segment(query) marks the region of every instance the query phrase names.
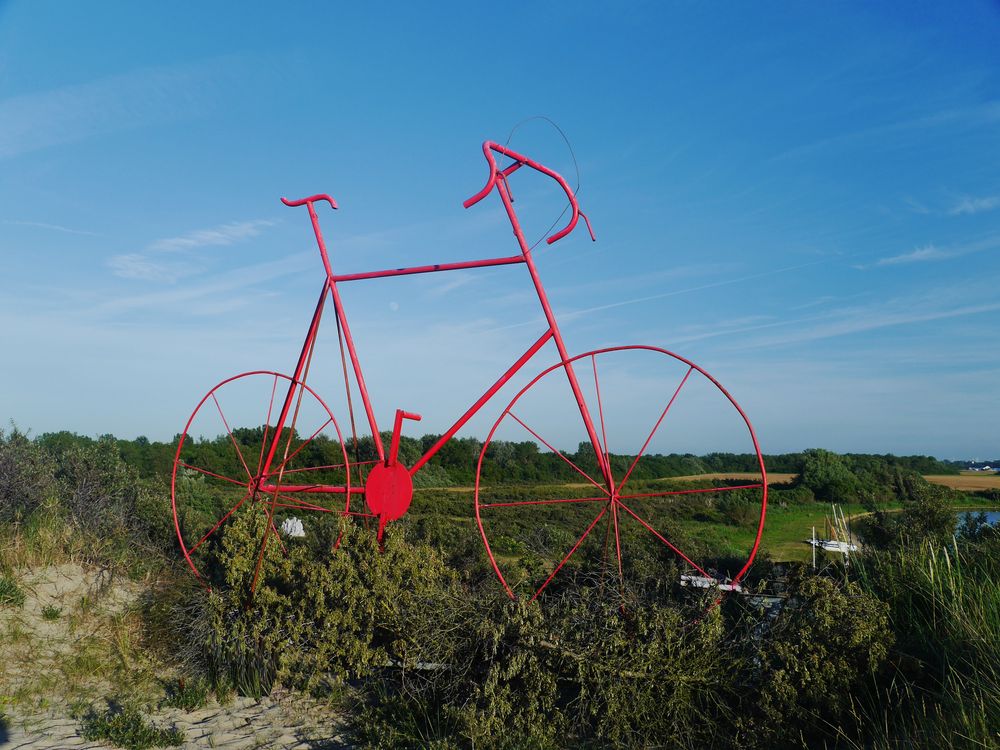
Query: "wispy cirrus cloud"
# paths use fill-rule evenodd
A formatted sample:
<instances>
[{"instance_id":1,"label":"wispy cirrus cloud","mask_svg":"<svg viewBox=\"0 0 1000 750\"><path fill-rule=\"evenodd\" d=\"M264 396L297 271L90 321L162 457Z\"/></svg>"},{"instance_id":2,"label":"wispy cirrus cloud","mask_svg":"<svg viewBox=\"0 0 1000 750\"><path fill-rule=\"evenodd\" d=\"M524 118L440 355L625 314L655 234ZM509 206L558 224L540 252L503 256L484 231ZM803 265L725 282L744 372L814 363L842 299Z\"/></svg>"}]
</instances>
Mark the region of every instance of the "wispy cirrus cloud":
<instances>
[{"instance_id":1,"label":"wispy cirrus cloud","mask_svg":"<svg viewBox=\"0 0 1000 750\"><path fill-rule=\"evenodd\" d=\"M905 119L872 126L853 131L838 134L810 143L802 144L783 151L772 157L771 161L782 161L854 145L859 142L879 138L886 138L911 132L958 126L968 127L991 126L1000 120L1000 101L988 101L965 107L947 108Z\"/></svg>"},{"instance_id":2,"label":"wispy cirrus cloud","mask_svg":"<svg viewBox=\"0 0 1000 750\"><path fill-rule=\"evenodd\" d=\"M965 196L947 211L950 216L971 215L990 211L1000 208L1000 195L977 197Z\"/></svg>"},{"instance_id":3,"label":"wispy cirrus cloud","mask_svg":"<svg viewBox=\"0 0 1000 750\"><path fill-rule=\"evenodd\" d=\"M197 116L213 107L224 82L237 78L240 69L234 58L218 58L192 64L169 67L144 68L79 84L7 98L0 102L0 160L45 148L75 142L106 133L117 132L155 122L175 121Z\"/></svg>"},{"instance_id":4,"label":"wispy cirrus cloud","mask_svg":"<svg viewBox=\"0 0 1000 750\"><path fill-rule=\"evenodd\" d=\"M36 228L83 236L92 236L97 237L101 236L99 233L90 231L66 227L61 225L43 222L12 220L3 220L2 224L13 226L20 226Z\"/></svg>"},{"instance_id":5,"label":"wispy cirrus cloud","mask_svg":"<svg viewBox=\"0 0 1000 750\"><path fill-rule=\"evenodd\" d=\"M178 236L156 240L146 247L147 252L175 252L213 246L227 246L246 239L258 236L262 229L276 225L279 221L273 220L253 220L241 222L233 222L206 229L195 230Z\"/></svg>"},{"instance_id":6,"label":"wispy cirrus cloud","mask_svg":"<svg viewBox=\"0 0 1000 750\"><path fill-rule=\"evenodd\" d=\"M316 266L313 253L303 252L275 260L245 266L231 270L225 276L209 280L197 279L190 283L161 291L125 297L115 297L91 306L87 313L98 318L108 318L124 315L128 316L142 310L169 310L183 304L188 314L203 314L203 309L207 305L214 310L214 306L222 304L232 307L241 304L248 304L252 297L245 291L260 284L298 273ZM140 260L124 261L123 266L128 267L129 262L139 272L146 270Z\"/></svg>"},{"instance_id":7,"label":"wispy cirrus cloud","mask_svg":"<svg viewBox=\"0 0 1000 750\"><path fill-rule=\"evenodd\" d=\"M121 278L143 280L155 280L173 282L185 275L183 267L175 264L168 264L158 263L144 255L137 253L133 254L123 254L114 256L107 261L107 265L113 274Z\"/></svg>"},{"instance_id":8,"label":"wispy cirrus cloud","mask_svg":"<svg viewBox=\"0 0 1000 750\"><path fill-rule=\"evenodd\" d=\"M266 228L281 223L276 220L259 219L240 222L232 222L205 229L194 230L177 236L159 239L152 242L141 252L115 255L108 260L106 264L113 274L121 278L172 283L183 277L191 275L200 270L199 260L192 255L198 248L228 246L258 236Z\"/></svg>"},{"instance_id":9,"label":"wispy cirrus cloud","mask_svg":"<svg viewBox=\"0 0 1000 750\"><path fill-rule=\"evenodd\" d=\"M730 338L738 349L756 349L801 344L819 340L860 334L882 329L980 315L1000 311L1000 303L990 296L991 284L985 284L976 289L961 287L945 287L927 290L922 293L897 297L872 303L839 308L815 315L756 323L749 325L739 325L740 321L722 321L715 327L673 340L673 345L713 338Z\"/></svg>"},{"instance_id":10,"label":"wispy cirrus cloud","mask_svg":"<svg viewBox=\"0 0 1000 750\"><path fill-rule=\"evenodd\" d=\"M939 247L932 243L915 249L909 252L881 258L871 264L862 264L853 266L860 270L876 267L896 266L916 263L945 261L994 249L1000 247L1000 234L991 234L974 241L955 245Z\"/></svg>"},{"instance_id":11,"label":"wispy cirrus cloud","mask_svg":"<svg viewBox=\"0 0 1000 750\"><path fill-rule=\"evenodd\" d=\"M873 265L878 266L888 266L923 262L944 260L953 256L953 254L944 251L931 244L926 246L916 249L911 252L880 259Z\"/></svg>"}]
</instances>

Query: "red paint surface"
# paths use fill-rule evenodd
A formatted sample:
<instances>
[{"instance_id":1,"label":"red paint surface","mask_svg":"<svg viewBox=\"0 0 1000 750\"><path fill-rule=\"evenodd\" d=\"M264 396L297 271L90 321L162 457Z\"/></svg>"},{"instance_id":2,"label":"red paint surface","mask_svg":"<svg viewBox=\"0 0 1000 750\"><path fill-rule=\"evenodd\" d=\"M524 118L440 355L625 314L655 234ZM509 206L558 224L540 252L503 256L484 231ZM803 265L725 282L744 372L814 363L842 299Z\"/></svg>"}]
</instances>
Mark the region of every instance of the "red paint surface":
<instances>
[{"instance_id":1,"label":"red paint surface","mask_svg":"<svg viewBox=\"0 0 1000 750\"><path fill-rule=\"evenodd\" d=\"M589 220L580 209L575 194L561 175L528 157L489 140L481 146L490 172L484 188L463 203L467 209L487 197L495 187L520 250L519 255L347 274L335 274L315 205L326 201L334 210L338 206L329 195L319 194L297 200L281 199L286 206L306 206L325 273L319 298L291 377L268 372L274 377L262 449L254 469L242 454L238 456L247 477L231 479L185 463L183 453L187 431L201 408L217 408L237 454L239 449L230 426L214 393L227 382L253 373L236 376L214 388L198 405L179 441L172 480L172 501L175 525L187 563L201 577L192 553L248 502L266 502L269 511L251 589L255 588L269 538L278 538L273 519L278 509L331 512L327 508L291 495L340 496L343 503L342 515L377 516L379 538L386 523L403 517L411 502L413 476L538 353L551 341L557 351L557 363L545 370L516 395L492 429L481 453L477 470L475 512L487 555L503 587L512 598L514 594L494 556L480 511L522 505L543 506L558 502L583 502L578 499L531 501L516 503L480 503L480 473L485 452L499 424L508 417L516 420L581 474L599 492L584 501L598 504L594 519L532 596L536 598L562 569L602 518L612 519L618 575L623 576L619 516L633 518L688 565L704 575L701 568L642 518L639 500L657 496L623 494L630 475L687 380L687 375L676 388L631 467L616 479L610 467L597 357L606 352L645 349L678 359L711 381L738 412L749 432L761 473L762 504L755 542L734 583L744 576L758 551L766 510L766 476L757 438L743 410L721 385L696 365L666 350L646 346L616 347L570 356L513 205L511 178L524 167L550 177L566 196L570 215L567 225L547 238L550 245L572 233L582 216L592 239L594 235ZM417 415L397 410L388 457L337 284L361 280L509 265L523 262L547 323L544 331L408 470L397 458L403 418L420 419ZM351 387L359 393L378 460L350 462L347 446L356 439L353 406L350 406L351 441L341 436L347 480L343 485L310 484L292 470L287 472L289 445L280 445L283 431L295 429L303 394L315 394L305 384L327 298L332 299L342 351L347 403L352 404ZM542 377L556 370L562 371L594 453L600 473L590 477L511 411L520 396ZM233 483L236 496L227 511L192 549L185 543L178 514L176 490L178 470L196 470L219 481ZM576 365L592 372L597 395L596 413L584 398ZM350 510L350 495L363 494L371 514ZM275 402L279 377L288 382L279 406ZM502 169L498 168L495 153L513 161ZM353 472L364 489L350 486ZM609 550L611 527L609 523L604 547ZM353 384L348 376L348 355Z\"/></svg>"}]
</instances>

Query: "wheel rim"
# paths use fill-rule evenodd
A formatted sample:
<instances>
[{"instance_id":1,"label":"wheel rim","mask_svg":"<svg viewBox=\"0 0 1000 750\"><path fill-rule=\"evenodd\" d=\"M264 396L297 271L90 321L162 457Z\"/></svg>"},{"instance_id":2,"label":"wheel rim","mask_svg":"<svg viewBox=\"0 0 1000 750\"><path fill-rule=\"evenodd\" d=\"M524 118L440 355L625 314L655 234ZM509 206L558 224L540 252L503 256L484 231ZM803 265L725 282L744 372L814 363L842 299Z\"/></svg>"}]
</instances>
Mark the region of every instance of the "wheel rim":
<instances>
[{"instance_id":1,"label":"wheel rim","mask_svg":"<svg viewBox=\"0 0 1000 750\"><path fill-rule=\"evenodd\" d=\"M590 351L554 365L541 372L515 395L493 426L479 456L475 487L475 518L493 571L508 595L538 597L567 575L583 581L617 582L618 595L623 596L631 571L648 562L650 544L683 573L695 576L686 583L737 587L748 571L759 548L766 513L767 493L766 471L755 432L743 409L725 388L700 366L667 350L649 346L622 346ZM668 431L698 423L693 406L706 410L712 433L702 424L697 444L710 438L733 452L743 454L750 470L747 479L723 482L706 480L687 485L650 479L650 472L671 462L654 452L660 447L676 445L677 435L664 440ZM501 452L511 450L504 440L534 441L552 467L573 480L557 487L543 485L528 492L504 485ZM589 411L600 452L605 455L611 481L605 476L595 450L580 448L575 454L560 449L558 434L566 445L564 424L579 423L583 440L588 440L563 371L572 365ZM651 377L647 389L627 387L623 393L613 393L626 383L633 387L641 379L624 377L622 365L606 366L612 360L633 362L642 358L644 371L669 374L661 385ZM711 521L727 517L733 513L740 521L727 546L716 545L714 556L705 552L714 532ZM679 511L703 504L709 523L691 526ZM646 397L642 393L654 393L658 403L644 417L631 403ZM536 421L526 413L534 398L552 413ZM550 405L552 401L568 402L567 419L560 421ZM682 543L670 537L694 534ZM614 412L622 406L629 416L624 418ZM638 437L623 440L630 428ZM693 404L685 404L695 390ZM533 564L541 570L530 573Z\"/></svg>"},{"instance_id":2,"label":"wheel rim","mask_svg":"<svg viewBox=\"0 0 1000 750\"><path fill-rule=\"evenodd\" d=\"M294 383L289 376L271 371L250 371L221 381L202 398L189 418L177 443L171 480L171 503L175 531L187 564L201 583L211 588L211 557L227 526L253 505L261 504L268 512L268 523L259 542L260 559L271 543L286 547L279 529L284 518L312 513L351 515L350 467L340 429L329 407L306 383ZM275 427L285 397L293 400L280 437L276 435ZM267 474L262 469L275 438L278 442Z\"/></svg>"}]
</instances>

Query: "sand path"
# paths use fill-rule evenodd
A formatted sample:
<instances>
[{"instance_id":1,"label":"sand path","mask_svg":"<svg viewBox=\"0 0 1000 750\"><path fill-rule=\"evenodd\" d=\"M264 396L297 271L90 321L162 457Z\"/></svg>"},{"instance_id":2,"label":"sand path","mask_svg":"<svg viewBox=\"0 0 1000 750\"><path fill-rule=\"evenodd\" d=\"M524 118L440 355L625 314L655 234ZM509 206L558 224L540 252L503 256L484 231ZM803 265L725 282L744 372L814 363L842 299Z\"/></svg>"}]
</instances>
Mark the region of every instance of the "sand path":
<instances>
[{"instance_id":1,"label":"sand path","mask_svg":"<svg viewBox=\"0 0 1000 750\"><path fill-rule=\"evenodd\" d=\"M136 601L142 590L139 584L70 562L15 573L25 597L21 606L0 606L0 750L111 748L109 744L84 740L80 721L72 717L71 705L89 704L101 711L103 697L120 690L128 694L130 685L140 686L163 676L163 666L142 657L142 649L129 642L136 636ZM184 748L219 748L227 750L250 748L289 748L319 750L346 748L341 718L328 707L297 695L277 693L260 700L236 697L222 706L215 702L195 711L163 707L142 712L151 723L162 728L176 727L184 733Z\"/></svg>"}]
</instances>

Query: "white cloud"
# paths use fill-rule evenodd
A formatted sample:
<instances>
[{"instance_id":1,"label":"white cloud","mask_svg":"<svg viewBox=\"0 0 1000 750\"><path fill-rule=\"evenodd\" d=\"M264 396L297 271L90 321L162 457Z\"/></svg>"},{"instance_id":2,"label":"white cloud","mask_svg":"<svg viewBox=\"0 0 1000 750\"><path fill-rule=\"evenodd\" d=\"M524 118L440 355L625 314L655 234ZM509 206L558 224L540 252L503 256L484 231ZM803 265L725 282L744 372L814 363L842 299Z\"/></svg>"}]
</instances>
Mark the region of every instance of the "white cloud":
<instances>
[{"instance_id":1,"label":"white cloud","mask_svg":"<svg viewBox=\"0 0 1000 750\"><path fill-rule=\"evenodd\" d=\"M854 145L861 141L879 138L899 137L907 132L930 130L958 126L991 126L1000 119L1000 101L990 101L966 107L945 109L900 121L878 125L835 135L810 143L795 146L772 157L772 161L781 161Z\"/></svg>"},{"instance_id":2,"label":"white cloud","mask_svg":"<svg viewBox=\"0 0 1000 750\"><path fill-rule=\"evenodd\" d=\"M242 222L233 222L206 229L195 230L179 236L157 240L146 247L148 252L174 252L202 247L215 246L227 246L245 239L251 238L260 234L263 228L273 226L279 222L272 220L254 220Z\"/></svg>"},{"instance_id":3,"label":"white cloud","mask_svg":"<svg viewBox=\"0 0 1000 750\"><path fill-rule=\"evenodd\" d=\"M1 223L8 225L38 228L65 233L86 236L101 236L100 234L90 231L71 228L60 225L41 222L13 220L5 220Z\"/></svg>"},{"instance_id":4,"label":"white cloud","mask_svg":"<svg viewBox=\"0 0 1000 750\"><path fill-rule=\"evenodd\" d=\"M932 262L945 260L982 252L1000 247L1000 234L991 234L974 241L959 245L953 245L943 249L930 244L907 253L880 259L870 266L864 265L857 265L853 267L863 270L870 267L890 266L924 262Z\"/></svg>"},{"instance_id":5,"label":"white cloud","mask_svg":"<svg viewBox=\"0 0 1000 750\"><path fill-rule=\"evenodd\" d=\"M138 310L169 310L183 304L188 314L201 314L201 308L193 305L208 301L216 301L225 294L246 298L245 290L266 282L297 273L315 266L314 253L299 253L279 259L233 269L224 276L207 282L185 284L180 288L126 297L111 298L92 307L90 312L100 317L112 317L120 315L129 315ZM132 256L122 263L123 268L141 273L146 272L155 273L155 269L142 265L146 259L142 256ZM138 275L131 278L146 278Z\"/></svg>"},{"instance_id":6,"label":"white cloud","mask_svg":"<svg viewBox=\"0 0 1000 750\"><path fill-rule=\"evenodd\" d=\"M1000 311L1000 302L986 301L970 304L946 289L935 293L891 300L881 303L844 309L826 314L704 334L678 340L688 342L711 337L740 335L738 348L755 349L804 343L818 340L862 333L885 328L978 315ZM751 338L742 335L750 332L794 326L790 332Z\"/></svg>"},{"instance_id":7,"label":"white cloud","mask_svg":"<svg viewBox=\"0 0 1000 750\"><path fill-rule=\"evenodd\" d=\"M989 211L1000 208L1000 195L978 198L967 196L964 197L949 210L948 214L953 216L960 215L970 215Z\"/></svg>"},{"instance_id":8,"label":"white cloud","mask_svg":"<svg viewBox=\"0 0 1000 750\"><path fill-rule=\"evenodd\" d=\"M174 121L197 115L213 106L222 80L234 78L239 72L235 59L220 58L190 65L140 69L71 86L17 96L0 101L0 159L15 157L32 151L157 122Z\"/></svg>"},{"instance_id":9,"label":"white cloud","mask_svg":"<svg viewBox=\"0 0 1000 750\"><path fill-rule=\"evenodd\" d=\"M146 256L139 254L123 254L114 256L107 261L108 266L116 276L129 279L174 281L184 274L179 266L170 266L152 261Z\"/></svg>"},{"instance_id":10,"label":"white cloud","mask_svg":"<svg viewBox=\"0 0 1000 750\"><path fill-rule=\"evenodd\" d=\"M877 266L884 266L906 264L911 263L944 260L948 258L953 257L952 253L944 252L932 244L926 246L904 254L880 259L874 264Z\"/></svg>"},{"instance_id":11,"label":"white cloud","mask_svg":"<svg viewBox=\"0 0 1000 750\"><path fill-rule=\"evenodd\" d=\"M175 237L159 239L149 244L143 253L118 254L109 259L106 264L113 274L122 278L172 283L182 277L191 275L199 270L199 266L192 260L190 251L200 247L227 246L259 235L262 229L280 223L274 220L253 220L241 222L232 222L211 228L196 230ZM163 259L177 253L183 253L182 258Z\"/></svg>"}]
</instances>

